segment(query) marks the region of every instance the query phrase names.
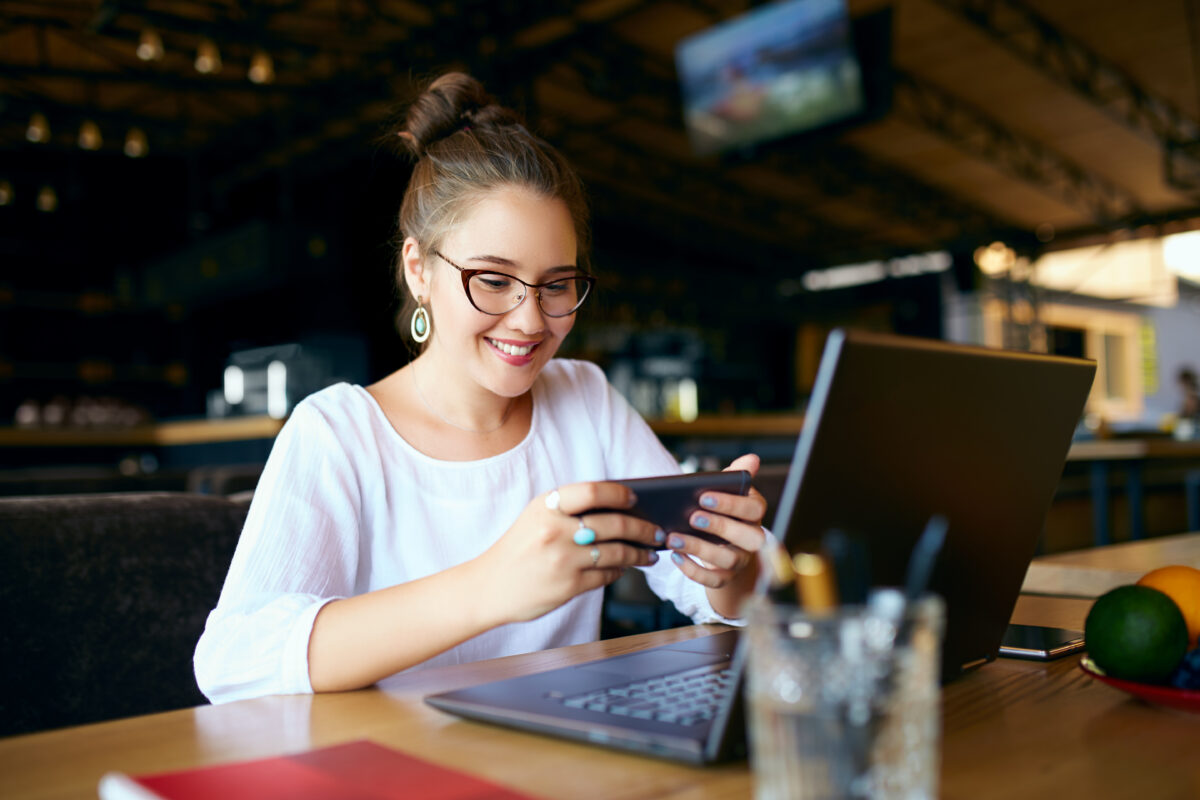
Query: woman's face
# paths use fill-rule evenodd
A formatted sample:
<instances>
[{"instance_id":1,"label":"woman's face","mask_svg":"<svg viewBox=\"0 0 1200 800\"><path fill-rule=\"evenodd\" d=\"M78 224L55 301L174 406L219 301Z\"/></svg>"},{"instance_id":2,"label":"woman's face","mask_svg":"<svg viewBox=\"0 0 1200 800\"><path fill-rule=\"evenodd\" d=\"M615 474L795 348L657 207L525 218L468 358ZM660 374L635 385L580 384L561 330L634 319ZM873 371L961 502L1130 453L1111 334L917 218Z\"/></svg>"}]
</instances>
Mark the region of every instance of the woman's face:
<instances>
[{"instance_id":1,"label":"woman's face","mask_svg":"<svg viewBox=\"0 0 1200 800\"><path fill-rule=\"evenodd\" d=\"M555 318L542 313L533 290L516 309L497 317L477 310L467 297L458 269L431 252L421 252L421 276L414 287L412 274L407 274L411 291L429 299L434 327L427 352L438 364L439 374L447 379L456 372L498 396L515 397L527 391L542 368L551 359L574 324L574 315ZM548 199L517 187L497 191L478 203L446 238L437 252L463 269L486 269L509 274L533 285L575 272L577 243L573 222L565 203L558 199Z\"/></svg>"}]
</instances>

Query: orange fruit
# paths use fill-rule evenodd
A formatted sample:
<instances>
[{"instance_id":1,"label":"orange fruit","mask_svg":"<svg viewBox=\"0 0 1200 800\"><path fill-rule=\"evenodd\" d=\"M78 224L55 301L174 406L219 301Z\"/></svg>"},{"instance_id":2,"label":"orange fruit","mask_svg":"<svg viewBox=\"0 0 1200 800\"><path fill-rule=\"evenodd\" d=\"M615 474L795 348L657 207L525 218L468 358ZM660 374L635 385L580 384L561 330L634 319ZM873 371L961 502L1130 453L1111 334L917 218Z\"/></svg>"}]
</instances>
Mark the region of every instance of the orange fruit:
<instances>
[{"instance_id":1,"label":"orange fruit","mask_svg":"<svg viewBox=\"0 0 1200 800\"><path fill-rule=\"evenodd\" d=\"M1183 615L1188 629L1189 647L1197 647L1197 639L1200 635L1200 569L1183 565L1169 565L1150 571L1137 581L1137 584L1156 589L1166 594L1176 603Z\"/></svg>"}]
</instances>

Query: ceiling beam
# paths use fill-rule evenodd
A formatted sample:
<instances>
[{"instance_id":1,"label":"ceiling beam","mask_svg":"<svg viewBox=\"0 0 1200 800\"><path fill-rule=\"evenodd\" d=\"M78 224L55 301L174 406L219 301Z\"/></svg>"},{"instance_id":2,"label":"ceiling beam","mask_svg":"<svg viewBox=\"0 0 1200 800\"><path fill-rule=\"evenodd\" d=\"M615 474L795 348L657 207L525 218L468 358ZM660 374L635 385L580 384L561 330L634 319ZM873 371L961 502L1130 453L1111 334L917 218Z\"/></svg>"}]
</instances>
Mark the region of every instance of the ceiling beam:
<instances>
[{"instance_id":1,"label":"ceiling beam","mask_svg":"<svg viewBox=\"0 0 1200 800\"><path fill-rule=\"evenodd\" d=\"M660 202L657 192L665 191L672 196L671 206L693 218L706 220L707 224L732 230L733 220L753 220L750 227L734 231L780 247L807 249L814 238L819 237L827 247L840 253L880 252L887 249L886 243L871 231L841 226L829 219L813 220L820 210L804 206L797 198L755 194L737 179L736 170L709 160L701 160L661 152L646 153L644 145L622 134L619 123L628 117L623 112L597 123L581 121L564 109L543 108L541 122L547 122L560 133L564 143L576 142L579 135L588 135L587 143L577 147L572 160L579 167L596 157L597 141L623 151L626 161L640 161L642 168L624 170L627 192ZM596 176L602 183L611 181L607 169ZM624 162L610 166L616 169L624 166Z\"/></svg>"},{"instance_id":2,"label":"ceiling beam","mask_svg":"<svg viewBox=\"0 0 1200 800\"><path fill-rule=\"evenodd\" d=\"M4 63L0 63L0 79L70 80L90 85L108 84L149 86L173 93L183 92L205 94L220 92L262 96L295 95L312 95L343 90L354 82L368 77L368 73L364 70L332 80L305 79L301 82L278 81L268 84L256 84L243 77L233 78L210 75L183 75L148 69L98 70Z\"/></svg>"},{"instance_id":3,"label":"ceiling beam","mask_svg":"<svg viewBox=\"0 0 1200 800\"><path fill-rule=\"evenodd\" d=\"M798 158L790 148L782 147L764 153L764 165L777 167L784 174L796 174L815 181L824 193L835 196L851 191L858 193L867 208L878 209L882 216L903 222L928 235L927 249L952 248L998 238L1010 241L1030 237L1029 233L941 190L936 189L904 172L869 157L847 145L828 141L806 145L804 158Z\"/></svg>"},{"instance_id":4,"label":"ceiling beam","mask_svg":"<svg viewBox=\"0 0 1200 800\"><path fill-rule=\"evenodd\" d=\"M999 169L1032 185L1088 213L1097 224L1104 226L1123 225L1128 220L1144 213L1136 199L1127 191L1088 171L1041 144L1015 133L973 106L930 83L894 68L894 112L907 121L931 129L968 154L983 159Z\"/></svg>"},{"instance_id":5,"label":"ceiling beam","mask_svg":"<svg viewBox=\"0 0 1200 800\"><path fill-rule=\"evenodd\" d=\"M804 249L804 241L822 235L809 220L784 204L770 199L748 197L744 190L734 191L699 171L689 173L662 159L647 159L605 134L566 123L562 146L568 154L587 152L590 157L587 162L573 159L580 172L586 174L588 181L618 189L628 196L671 208L685 220L700 221L709 226L785 249Z\"/></svg>"},{"instance_id":6,"label":"ceiling beam","mask_svg":"<svg viewBox=\"0 0 1200 800\"><path fill-rule=\"evenodd\" d=\"M1168 101L1144 89L1123 69L1098 54L1077 38L1063 32L1021 0L934 0L939 4L975 26L990 38L1062 85L1074 91L1105 112L1119 124L1153 141L1166 152L1170 148L1200 140L1200 123L1186 115Z\"/></svg>"},{"instance_id":7,"label":"ceiling beam","mask_svg":"<svg viewBox=\"0 0 1200 800\"><path fill-rule=\"evenodd\" d=\"M821 190L833 196L857 195L877 218L900 221L926 233L949 228L957 232L946 236L931 235L927 245L932 249L958 244L961 236L957 233L965 224L968 236L982 238L1020 235L1013 227L967 202L845 146L818 144L811 138L806 141L803 152L784 143L764 145L755 156L758 162L781 173L817 183ZM679 95L672 66L610 36L586 48L576 48L562 56L579 74L579 85L570 87L574 91L586 91L623 109L612 122L617 123L635 106L637 116L668 128L679 128L683 114L674 99ZM858 229L859 249L879 254L878 243L870 240L871 233ZM703 170L702 160L691 159L680 169ZM811 214L823 215L819 204L809 206ZM744 187L733 185L730 190L745 194ZM619 131L619 126L612 124L608 130Z\"/></svg>"}]
</instances>

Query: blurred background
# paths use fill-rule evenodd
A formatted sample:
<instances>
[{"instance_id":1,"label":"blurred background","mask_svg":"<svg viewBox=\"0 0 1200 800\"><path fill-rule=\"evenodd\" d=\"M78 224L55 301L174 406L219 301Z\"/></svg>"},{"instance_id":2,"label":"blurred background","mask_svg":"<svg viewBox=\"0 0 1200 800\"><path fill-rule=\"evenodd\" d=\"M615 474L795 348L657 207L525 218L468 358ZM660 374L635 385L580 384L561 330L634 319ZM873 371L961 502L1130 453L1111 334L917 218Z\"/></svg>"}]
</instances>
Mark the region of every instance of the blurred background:
<instances>
[{"instance_id":1,"label":"blurred background","mask_svg":"<svg viewBox=\"0 0 1200 800\"><path fill-rule=\"evenodd\" d=\"M689 466L710 466L747 447L786 461L828 329L840 325L1092 358L1100 369L1079 438L1191 439L1186 371L1200 367L1200 8L1199 0L786 0L780 3L656 0L410 2L397 0L0 0L0 440L8 493L135 485L217 490L251 487L280 419L306 394L338 380L369 383L406 363L393 276L395 219L409 169L384 136L389 122L422 80L450 68L471 72L573 161L587 184L593 207L597 296L583 312L563 354L595 360ZM1173 459L1160 512L1152 492L1143 510L1183 529L1187 466ZM1080 471L1075 494L1094 499L1095 473ZM1063 526L1065 541L1092 535L1087 521Z\"/></svg>"}]
</instances>

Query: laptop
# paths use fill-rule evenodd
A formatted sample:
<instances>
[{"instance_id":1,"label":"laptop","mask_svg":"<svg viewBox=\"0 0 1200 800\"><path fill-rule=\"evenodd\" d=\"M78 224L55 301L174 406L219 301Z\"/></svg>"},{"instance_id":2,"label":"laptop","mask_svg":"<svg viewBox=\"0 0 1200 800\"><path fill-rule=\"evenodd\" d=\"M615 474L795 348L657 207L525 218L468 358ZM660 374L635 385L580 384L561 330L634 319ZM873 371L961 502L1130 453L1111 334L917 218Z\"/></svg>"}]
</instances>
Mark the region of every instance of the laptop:
<instances>
[{"instance_id":1,"label":"laptop","mask_svg":"<svg viewBox=\"0 0 1200 800\"><path fill-rule=\"evenodd\" d=\"M872 585L903 585L909 553L932 514L945 515L950 526L929 587L947 601L942 676L944 682L995 658L1038 541L1095 373L1095 362L838 329L828 337L806 415L771 528L791 552L819 549L822 536L833 528L861 538L869 548ZM429 696L428 704L460 716L701 765L745 755L740 689L744 651L734 630L588 663ZM664 691L675 699L656 699Z\"/></svg>"}]
</instances>

